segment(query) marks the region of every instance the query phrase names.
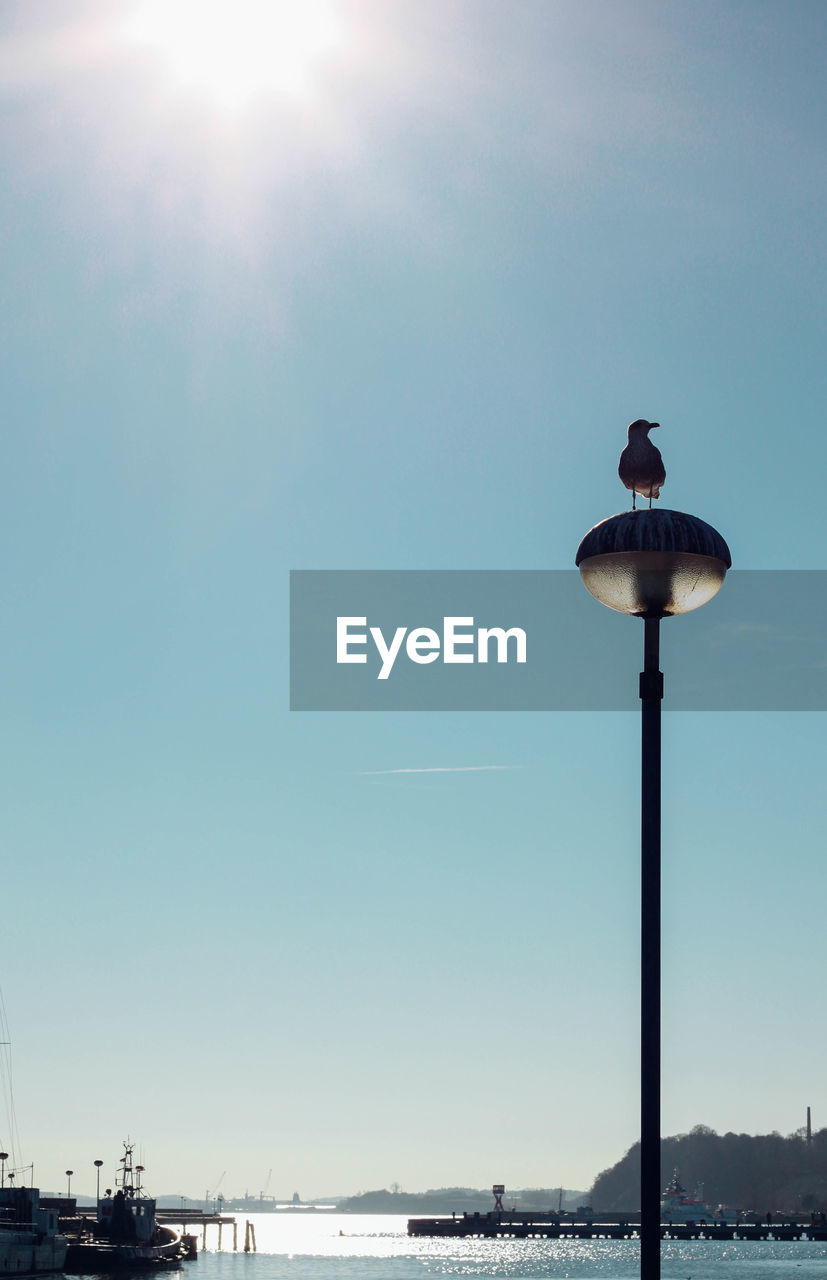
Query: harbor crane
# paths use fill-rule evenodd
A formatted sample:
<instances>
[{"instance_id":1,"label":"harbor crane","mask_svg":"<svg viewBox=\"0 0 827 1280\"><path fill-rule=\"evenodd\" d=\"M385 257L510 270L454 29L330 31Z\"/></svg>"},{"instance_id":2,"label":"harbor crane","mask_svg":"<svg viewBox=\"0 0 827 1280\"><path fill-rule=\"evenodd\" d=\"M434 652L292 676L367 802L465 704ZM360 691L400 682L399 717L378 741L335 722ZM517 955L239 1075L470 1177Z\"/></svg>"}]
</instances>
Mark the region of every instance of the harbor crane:
<instances>
[{"instance_id":1,"label":"harbor crane","mask_svg":"<svg viewBox=\"0 0 827 1280\"><path fill-rule=\"evenodd\" d=\"M221 1173L211 1192L209 1188L205 1191L205 1209L209 1211L211 1201L215 1198L225 1176L226 1170Z\"/></svg>"}]
</instances>

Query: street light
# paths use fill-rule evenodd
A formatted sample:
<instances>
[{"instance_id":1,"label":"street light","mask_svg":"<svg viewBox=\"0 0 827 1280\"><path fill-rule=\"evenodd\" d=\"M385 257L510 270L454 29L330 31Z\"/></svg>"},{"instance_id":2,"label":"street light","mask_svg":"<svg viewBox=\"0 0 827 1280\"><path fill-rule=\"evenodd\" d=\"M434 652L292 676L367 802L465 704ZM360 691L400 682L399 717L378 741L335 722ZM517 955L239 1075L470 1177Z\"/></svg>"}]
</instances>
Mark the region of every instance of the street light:
<instances>
[{"instance_id":1,"label":"street light","mask_svg":"<svg viewBox=\"0 0 827 1280\"><path fill-rule=\"evenodd\" d=\"M645 509L615 515L593 527L581 542L575 559L585 586L596 599L613 610L644 619L644 666L639 685L642 713L641 882L641 1280L658 1280L660 1273L660 1197L661 881L661 703L663 696L663 676L659 669L660 618L688 612L706 603L717 593L732 562L725 540L711 526L691 515L667 510Z\"/></svg>"},{"instance_id":2,"label":"street light","mask_svg":"<svg viewBox=\"0 0 827 1280\"><path fill-rule=\"evenodd\" d=\"M0 1151L0 1188L5 1187L5 1163L8 1157L8 1153L4 1151Z\"/></svg>"},{"instance_id":3,"label":"street light","mask_svg":"<svg viewBox=\"0 0 827 1280\"><path fill-rule=\"evenodd\" d=\"M67 1168L66 1172L67 1180L67 1199L71 1198L70 1197L70 1191L71 1177L73 1173L73 1170Z\"/></svg>"},{"instance_id":4,"label":"street light","mask_svg":"<svg viewBox=\"0 0 827 1280\"><path fill-rule=\"evenodd\" d=\"M103 1164L103 1160L97 1159L93 1162L96 1169L96 1197L99 1208L100 1202L100 1170Z\"/></svg>"}]
</instances>

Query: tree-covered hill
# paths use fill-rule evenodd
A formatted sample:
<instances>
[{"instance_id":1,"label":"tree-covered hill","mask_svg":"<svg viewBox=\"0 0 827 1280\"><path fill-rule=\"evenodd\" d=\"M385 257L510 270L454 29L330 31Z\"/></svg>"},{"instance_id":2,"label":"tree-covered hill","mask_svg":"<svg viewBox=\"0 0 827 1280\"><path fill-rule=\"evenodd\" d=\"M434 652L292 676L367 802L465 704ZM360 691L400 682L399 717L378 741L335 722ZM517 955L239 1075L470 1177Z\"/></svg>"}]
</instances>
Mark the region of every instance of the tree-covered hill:
<instances>
[{"instance_id":1,"label":"tree-covered hill","mask_svg":"<svg viewBox=\"0 0 827 1280\"><path fill-rule=\"evenodd\" d=\"M827 1129L819 1130L808 1143L804 1129L784 1138L778 1132L766 1135L735 1134L731 1132L721 1135L701 1124L687 1134L664 1138L661 1147L661 1183L664 1188L676 1167L682 1183L691 1194L698 1184L703 1184L703 1197L712 1208L722 1204L732 1209L757 1212L806 1211L827 1209ZM592 1204L597 1211L634 1210L639 1209L640 1147L636 1143L617 1164L599 1174L592 1189Z\"/></svg>"},{"instance_id":2,"label":"tree-covered hill","mask_svg":"<svg viewBox=\"0 0 827 1280\"><path fill-rule=\"evenodd\" d=\"M395 1186L390 1190L364 1192L338 1203L338 1209L342 1212L435 1215L469 1212L486 1213L495 1206L491 1191L468 1188L444 1188L415 1193L407 1193ZM584 1192L555 1189L526 1189L505 1192L504 1205L509 1209L513 1206L520 1210L539 1209L545 1210L556 1209L561 1200L564 1209L573 1209L587 1197Z\"/></svg>"}]
</instances>

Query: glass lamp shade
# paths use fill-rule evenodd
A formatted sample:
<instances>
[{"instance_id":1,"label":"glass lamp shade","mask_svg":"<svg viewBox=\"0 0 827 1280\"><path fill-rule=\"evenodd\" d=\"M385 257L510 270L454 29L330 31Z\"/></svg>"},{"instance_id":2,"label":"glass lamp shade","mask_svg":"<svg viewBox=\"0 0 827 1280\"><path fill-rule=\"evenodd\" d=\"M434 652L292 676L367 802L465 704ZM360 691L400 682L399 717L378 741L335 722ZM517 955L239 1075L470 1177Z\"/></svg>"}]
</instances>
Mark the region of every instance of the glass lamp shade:
<instances>
[{"instance_id":1,"label":"glass lamp shade","mask_svg":"<svg viewBox=\"0 0 827 1280\"><path fill-rule=\"evenodd\" d=\"M597 600L616 611L637 616L669 616L690 611L706 603L717 593L731 564L729 549L721 535L709 525L695 517L678 512L645 509L613 516L592 528L580 544L576 559L585 587Z\"/></svg>"}]
</instances>

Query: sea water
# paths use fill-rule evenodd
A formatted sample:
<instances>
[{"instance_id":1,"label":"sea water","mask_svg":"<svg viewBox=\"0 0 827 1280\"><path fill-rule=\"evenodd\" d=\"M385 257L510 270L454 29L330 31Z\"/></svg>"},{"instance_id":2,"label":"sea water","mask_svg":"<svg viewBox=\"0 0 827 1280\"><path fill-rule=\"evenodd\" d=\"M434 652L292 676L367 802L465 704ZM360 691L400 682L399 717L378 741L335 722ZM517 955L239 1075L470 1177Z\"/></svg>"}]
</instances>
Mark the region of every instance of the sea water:
<instances>
[{"instance_id":1,"label":"sea water","mask_svg":"<svg viewBox=\"0 0 827 1280\"><path fill-rule=\"evenodd\" d=\"M232 1231L224 1227L222 1251L217 1250L217 1227L208 1227L206 1251L200 1251L197 1261L185 1264L181 1280L428 1280L432 1277L478 1277L482 1280L638 1280L639 1256L635 1241L586 1240L582 1241L408 1238L406 1217L314 1213L237 1214L239 1251L232 1251ZM662 1280L827 1280L827 1244L811 1242L665 1241L662 1248ZM248 1219L255 1227L257 1252L245 1254L242 1249Z\"/></svg>"}]
</instances>

